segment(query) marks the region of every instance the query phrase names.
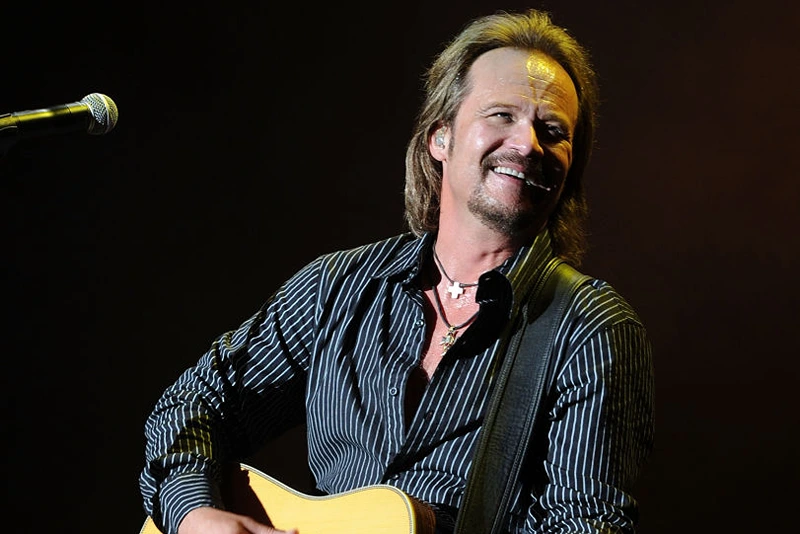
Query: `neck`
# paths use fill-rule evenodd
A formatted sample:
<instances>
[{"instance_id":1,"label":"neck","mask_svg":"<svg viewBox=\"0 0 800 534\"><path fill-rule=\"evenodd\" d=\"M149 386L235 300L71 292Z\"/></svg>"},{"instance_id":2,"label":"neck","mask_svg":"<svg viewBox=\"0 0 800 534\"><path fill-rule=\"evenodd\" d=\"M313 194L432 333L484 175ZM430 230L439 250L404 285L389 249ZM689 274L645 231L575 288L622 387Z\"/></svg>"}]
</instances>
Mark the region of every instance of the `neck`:
<instances>
[{"instance_id":1,"label":"neck","mask_svg":"<svg viewBox=\"0 0 800 534\"><path fill-rule=\"evenodd\" d=\"M515 253L526 241L518 240L492 232L468 233L457 231L452 227L441 225L438 231L435 245L437 255L444 268L450 277L459 282L466 283L477 281L480 275L500 265Z\"/></svg>"}]
</instances>

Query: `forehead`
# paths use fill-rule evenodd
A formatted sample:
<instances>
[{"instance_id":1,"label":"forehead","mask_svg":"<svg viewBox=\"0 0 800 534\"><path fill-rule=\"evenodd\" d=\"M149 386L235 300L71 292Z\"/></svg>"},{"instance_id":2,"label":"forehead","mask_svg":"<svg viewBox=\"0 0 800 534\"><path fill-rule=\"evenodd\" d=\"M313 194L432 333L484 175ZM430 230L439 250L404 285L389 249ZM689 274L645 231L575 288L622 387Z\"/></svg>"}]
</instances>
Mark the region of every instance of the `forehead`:
<instances>
[{"instance_id":1,"label":"forehead","mask_svg":"<svg viewBox=\"0 0 800 534\"><path fill-rule=\"evenodd\" d=\"M484 99L517 97L539 104L550 104L556 106L573 119L577 119L578 98L574 84L565 69L551 57L539 51L531 51L514 48L504 47L488 51L477 58L470 69L471 95Z\"/></svg>"}]
</instances>

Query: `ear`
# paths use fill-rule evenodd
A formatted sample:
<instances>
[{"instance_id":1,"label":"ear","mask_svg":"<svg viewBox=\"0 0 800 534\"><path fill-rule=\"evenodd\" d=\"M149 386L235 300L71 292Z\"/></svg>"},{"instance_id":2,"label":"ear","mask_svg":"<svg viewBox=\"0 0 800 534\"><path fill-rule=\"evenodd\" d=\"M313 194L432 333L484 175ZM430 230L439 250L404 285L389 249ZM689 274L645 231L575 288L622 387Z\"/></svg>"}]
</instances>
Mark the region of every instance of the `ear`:
<instances>
[{"instance_id":1,"label":"ear","mask_svg":"<svg viewBox=\"0 0 800 534\"><path fill-rule=\"evenodd\" d=\"M441 125L432 132L428 141L429 151L434 159L440 162L446 160L447 148L449 140L448 130L446 126Z\"/></svg>"}]
</instances>

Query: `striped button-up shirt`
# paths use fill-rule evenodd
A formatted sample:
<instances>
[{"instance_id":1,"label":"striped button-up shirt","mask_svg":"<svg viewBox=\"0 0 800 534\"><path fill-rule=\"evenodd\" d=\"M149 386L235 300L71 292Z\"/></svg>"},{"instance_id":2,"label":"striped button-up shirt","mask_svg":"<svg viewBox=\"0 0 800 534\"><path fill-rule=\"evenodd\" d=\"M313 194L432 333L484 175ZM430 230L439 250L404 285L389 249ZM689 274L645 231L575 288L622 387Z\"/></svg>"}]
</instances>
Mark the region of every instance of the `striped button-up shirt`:
<instances>
[{"instance_id":1,"label":"striped button-up shirt","mask_svg":"<svg viewBox=\"0 0 800 534\"><path fill-rule=\"evenodd\" d=\"M507 321L522 288L515 286L519 269L541 271L553 255L549 235L545 232L499 268L482 275L478 289L479 315L443 358L420 397L415 413L406 414L407 382L419 366L426 336L426 316L420 276L428 264L433 235L418 238L405 234L354 249L327 254L308 264L279 288L257 312L237 329L219 336L204 356L163 393L146 423L146 464L139 481L146 511L165 533L173 534L187 512L200 505L223 507L216 484L223 464L238 461L256 452L270 439L299 424L307 425L309 464L319 491L332 494L377 483L389 483L435 508L440 532L450 528L462 497L489 394L503 325ZM653 385L651 350L644 327L628 303L606 282L593 278L579 289L559 330L556 351L558 367L545 398L544 424L538 425L528 469L517 488L508 530L515 532L633 532L639 507L630 491L652 447Z\"/></svg>"}]
</instances>

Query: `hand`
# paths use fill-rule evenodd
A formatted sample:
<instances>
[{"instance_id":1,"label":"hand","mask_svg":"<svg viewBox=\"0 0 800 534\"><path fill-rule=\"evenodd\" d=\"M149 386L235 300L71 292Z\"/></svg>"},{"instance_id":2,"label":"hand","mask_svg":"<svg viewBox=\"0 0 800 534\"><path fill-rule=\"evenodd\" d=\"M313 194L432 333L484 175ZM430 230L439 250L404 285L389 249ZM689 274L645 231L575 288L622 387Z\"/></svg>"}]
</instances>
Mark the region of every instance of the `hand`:
<instances>
[{"instance_id":1,"label":"hand","mask_svg":"<svg viewBox=\"0 0 800 534\"><path fill-rule=\"evenodd\" d=\"M292 534L298 534L296 530L282 531L260 523L250 517L229 512L210 507L202 507L191 510L183 519L178 530L178 534L275 534L279 533Z\"/></svg>"}]
</instances>

